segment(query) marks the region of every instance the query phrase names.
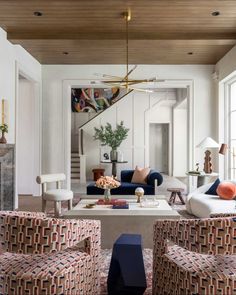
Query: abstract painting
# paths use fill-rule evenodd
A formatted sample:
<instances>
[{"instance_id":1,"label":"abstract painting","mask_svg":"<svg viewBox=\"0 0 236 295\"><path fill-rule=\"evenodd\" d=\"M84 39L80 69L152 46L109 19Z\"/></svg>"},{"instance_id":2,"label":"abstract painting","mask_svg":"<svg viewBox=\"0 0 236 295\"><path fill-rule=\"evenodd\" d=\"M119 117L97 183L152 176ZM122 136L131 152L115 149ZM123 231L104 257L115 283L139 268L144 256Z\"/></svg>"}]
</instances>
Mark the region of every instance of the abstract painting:
<instances>
[{"instance_id":1,"label":"abstract painting","mask_svg":"<svg viewBox=\"0 0 236 295\"><path fill-rule=\"evenodd\" d=\"M118 100L126 93L124 89L120 90L119 88L72 88L71 91L71 102L72 112L98 112L102 111L106 109L116 102Z\"/></svg>"}]
</instances>

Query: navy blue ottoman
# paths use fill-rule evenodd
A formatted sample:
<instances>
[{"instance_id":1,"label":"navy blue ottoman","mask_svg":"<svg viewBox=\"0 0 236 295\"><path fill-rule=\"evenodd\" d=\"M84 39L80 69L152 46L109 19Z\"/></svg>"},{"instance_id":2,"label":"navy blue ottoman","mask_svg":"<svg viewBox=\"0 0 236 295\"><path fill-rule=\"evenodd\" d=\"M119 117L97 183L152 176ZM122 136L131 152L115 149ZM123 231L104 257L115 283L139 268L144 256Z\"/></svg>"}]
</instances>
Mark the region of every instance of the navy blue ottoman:
<instances>
[{"instance_id":1,"label":"navy blue ottoman","mask_svg":"<svg viewBox=\"0 0 236 295\"><path fill-rule=\"evenodd\" d=\"M116 241L113 247L111 262L109 271L107 284L108 290L108 295L140 295L144 293L147 287L146 280L143 258L142 251L141 239L141 235L131 234L122 234Z\"/></svg>"}]
</instances>

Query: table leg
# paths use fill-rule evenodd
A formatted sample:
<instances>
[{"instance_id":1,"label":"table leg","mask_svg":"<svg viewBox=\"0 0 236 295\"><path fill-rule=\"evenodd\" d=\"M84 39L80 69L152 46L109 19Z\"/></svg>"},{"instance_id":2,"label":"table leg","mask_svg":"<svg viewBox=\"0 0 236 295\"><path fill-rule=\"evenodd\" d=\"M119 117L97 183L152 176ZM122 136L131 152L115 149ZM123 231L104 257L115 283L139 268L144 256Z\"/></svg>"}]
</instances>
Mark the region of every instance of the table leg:
<instances>
[{"instance_id":1,"label":"table leg","mask_svg":"<svg viewBox=\"0 0 236 295\"><path fill-rule=\"evenodd\" d=\"M205 184L206 182L206 177L202 175L200 176L201 175L197 176L197 187L199 187Z\"/></svg>"},{"instance_id":2,"label":"table leg","mask_svg":"<svg viewBox=\"0 0 236 295\"><path fill-rule=\"evenodd\" d=\"M112 174L115 178L117 175L117 167L116 162L112 162Z\"/></svg>"}]
</instances>

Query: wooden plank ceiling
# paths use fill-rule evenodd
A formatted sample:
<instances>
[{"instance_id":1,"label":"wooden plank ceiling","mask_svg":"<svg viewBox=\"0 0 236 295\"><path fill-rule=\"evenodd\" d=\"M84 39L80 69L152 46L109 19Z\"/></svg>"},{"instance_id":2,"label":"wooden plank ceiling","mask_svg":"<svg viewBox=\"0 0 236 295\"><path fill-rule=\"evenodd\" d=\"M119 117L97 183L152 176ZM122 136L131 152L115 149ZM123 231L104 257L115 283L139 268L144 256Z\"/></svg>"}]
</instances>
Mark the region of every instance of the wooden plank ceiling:
<instances>
[{"instance_id":1,"label":"wooden plank ceiling","mask_svg":"<svg viewBox=\"0 0 236 295\"><path fill-rule=\"evenodd\" d=\"M29 0L0 0L0 26L7 31L9 40L13 43L21 45L43 64L121 64L126 63L125 52L125 22L122 16L123 12L130 8L132 13L132 19L129 25L129 64L214 64L236 44L236 1L218 0L132 0L128 1L114 0ZM38 11L41 16L36 16Z\"/></svg>"}]
</instances>

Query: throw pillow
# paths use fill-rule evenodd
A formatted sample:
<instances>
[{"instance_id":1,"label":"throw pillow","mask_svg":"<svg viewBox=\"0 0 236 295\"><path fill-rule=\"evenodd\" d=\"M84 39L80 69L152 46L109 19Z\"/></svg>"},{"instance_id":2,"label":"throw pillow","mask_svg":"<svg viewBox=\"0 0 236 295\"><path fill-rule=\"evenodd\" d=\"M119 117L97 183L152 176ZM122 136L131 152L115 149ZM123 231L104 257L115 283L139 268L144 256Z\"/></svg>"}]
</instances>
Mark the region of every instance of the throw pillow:
<instances>
[{"instance_id":1,"label":"throw pillow","mask_svg":"<svg viewBox=\"0 0 236 295\"><path fill-rule=\"evenodd\" d=\"M217 195L217 189L220 183L220 179L218 178L217 178L210 188L205 192L205 194L212 195Z\"/></svg>"},{"instance_id":2,"label":"throw pillow","mask_svg":"<svg viewBox=\"0 0 236 295\"><path fill-rule=\"evenodd\" d=\"M220 183L217 189L217 193L221 199L228 200L232 200L236 195L236 186L235 184L231 182L227 182L225 181Z\"/></svg>"},{"instance_id":3,"label":"throw pillow","mask_svg":"<svg viewBox=\"0 0 236 295\"><path fill-rule=\"evenodd\" d=\"M133 174L131 181L131 183L135 183L146 184L147 182L147 178L150 172L150 168L148 167L144 168L141 168L137 166L136 167Z\"/></svg>"}]
</instances>

